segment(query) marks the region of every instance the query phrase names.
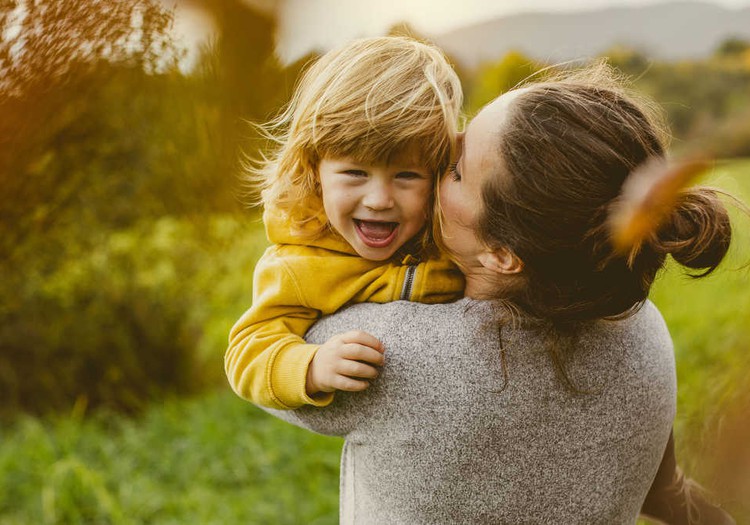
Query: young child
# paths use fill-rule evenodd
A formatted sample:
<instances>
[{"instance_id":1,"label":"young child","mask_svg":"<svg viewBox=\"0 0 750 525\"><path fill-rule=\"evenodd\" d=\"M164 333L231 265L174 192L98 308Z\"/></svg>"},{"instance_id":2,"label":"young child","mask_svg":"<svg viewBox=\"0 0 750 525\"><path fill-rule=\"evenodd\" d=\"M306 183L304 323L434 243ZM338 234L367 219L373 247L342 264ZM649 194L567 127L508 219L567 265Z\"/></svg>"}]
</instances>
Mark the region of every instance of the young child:
<instances>
[{"instance_id":1,"label":"young child","mask_svg":"<svg viewBox=\"0 0 750 525\"><path fill-rule=\"evenodd\" d=\"M231 330L225 361L226 373L235 392L257 405L288 410L306 404L325 406L332 401L334 390L358 391L367 388L383 361L383 345L372 335L355 331L338 335L319 346L304 343L303 334L321 317L353 302L387 302L401 299L430 303L447 302L463 295L463 276L447 258L439 258L429 238L434 184L450 163L462 98L460 81L440 50L405 37L383 37L360 40L323 56L304 75L285 112L267 128L279 147L256 174L261 186L267 236L271 244L254 269L253 304Z\"/></svg>"}]
</instances>

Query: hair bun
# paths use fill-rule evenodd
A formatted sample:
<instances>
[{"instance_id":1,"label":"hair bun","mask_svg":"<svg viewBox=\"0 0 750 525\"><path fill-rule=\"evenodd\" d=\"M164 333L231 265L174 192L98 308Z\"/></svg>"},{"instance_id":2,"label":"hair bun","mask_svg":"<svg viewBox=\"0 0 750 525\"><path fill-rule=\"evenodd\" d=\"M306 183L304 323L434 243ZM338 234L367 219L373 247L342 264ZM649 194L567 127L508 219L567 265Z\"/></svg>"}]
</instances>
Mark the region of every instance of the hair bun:
<instances>
[{"instance_id":1,"label":"hair bun","mask_svg":"<svg viewBox=\"0 0 750 525\"><path fill-rule=\"evenodd\" d=\"M628 258L632 263L632 258L638 253L643 242L653 236L670 216L674 209L681 191L688 183L708 168L709 164L706 160L696 159L670 164L662 157L652 157L635 169L624 182L620 196L615 200L610 209L609 224L612 242L616 251L621 254L629 254Z\"/></svg>"},{"instance_id":2,"label":"hair bun","mask_svg":"<svg viewBox=\"0 0 750 525\"><path fill-rule=\"evenodd\" d=\"M703 187L696 187L679 193L676 205L668 221L664 223L650 243L655 251L670 255L683 266L698 270L706 270L700 276L708 275L716 268L726 255L731 241L731 225L729 215L716 190Z\"/></svg>"}]
</instances>

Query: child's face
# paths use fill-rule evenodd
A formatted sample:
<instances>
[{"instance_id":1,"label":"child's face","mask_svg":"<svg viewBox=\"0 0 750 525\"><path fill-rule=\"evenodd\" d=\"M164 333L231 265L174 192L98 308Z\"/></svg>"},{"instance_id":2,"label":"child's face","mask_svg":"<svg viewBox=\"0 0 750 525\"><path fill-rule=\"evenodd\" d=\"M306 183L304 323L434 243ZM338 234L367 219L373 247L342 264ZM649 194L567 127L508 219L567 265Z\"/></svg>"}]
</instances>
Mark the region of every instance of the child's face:
<instances>
[{"instance_id":1,"label":"child's face","mask_svg":"<svg viewBox=\"0 0 750 525\"><path fill-rule=\"evenodd\" d=\"M406 242L419 233L426 223L433 185L432 174L423 166L406 155L400 155L388 164L366 164L350 158L325 158L320 161L319 170L325 212L332 226L355 250L362 257L369 260L380 261L388 259Z\"/></svg>"}]
</instances>

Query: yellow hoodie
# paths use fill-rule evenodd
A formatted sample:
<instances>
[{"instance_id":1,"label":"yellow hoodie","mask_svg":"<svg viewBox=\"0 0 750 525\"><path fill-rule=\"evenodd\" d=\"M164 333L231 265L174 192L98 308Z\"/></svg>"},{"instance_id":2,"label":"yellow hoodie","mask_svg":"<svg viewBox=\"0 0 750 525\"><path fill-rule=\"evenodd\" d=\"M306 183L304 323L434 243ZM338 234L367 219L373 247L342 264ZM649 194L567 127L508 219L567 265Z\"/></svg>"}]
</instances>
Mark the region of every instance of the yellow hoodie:
<instances>
[{"instance_id":1,"label":"yellow hoodie","mask_svg":"<svg viewBox=\"0 0 750 525\"><path fill-rule=\"evenodd\" d=\"M306 404L325 406L333 400L333 393L311 397L306 392L307 369L319 345L306 344L302 336L323 315L328 315L351 303L370 302L384 303L401 299L427 303L449 302L463 296L464 281L460 271L445 257L419 262L409 254L399 262L366 260L359 256L345 240L332 232L323 235L311 241L292 234L289 221L276 214L267 211L264 215L267 237L273 245L267 249L255 267L253 283L253 303L231 329L225 360L225 370L231 386L238 395L258 405L281 409L292 409Z\"/></svg>"}]
</instances>

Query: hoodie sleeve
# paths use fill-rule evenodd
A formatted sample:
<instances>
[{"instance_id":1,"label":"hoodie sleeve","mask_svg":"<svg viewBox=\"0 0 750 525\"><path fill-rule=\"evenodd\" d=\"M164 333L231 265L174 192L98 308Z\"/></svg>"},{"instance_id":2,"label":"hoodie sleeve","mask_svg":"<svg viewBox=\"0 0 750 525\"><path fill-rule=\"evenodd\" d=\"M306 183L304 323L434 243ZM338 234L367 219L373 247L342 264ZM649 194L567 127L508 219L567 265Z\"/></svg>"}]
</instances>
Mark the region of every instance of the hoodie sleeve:
<instances>
[{"instance_id":1,"label":"hoodie sleeve","mask_svg":"<svg viewBox=\"0 0 750 525\"><path fill-rule=\"evenodd\" d=\"M306 380L308 366L319 346L305 343L302 337L320 316L320 311L306 305L297 281L286 265L283 257L277 255L277 246L270 247L256 265L253 282L253 305L236 323L230 332L228 348L225 355L225 370L231 386L238 395L260 406L279 409L290 409L305 405L326 406L333 398L333 394L311 397L306 394Z\"/></svg>"}]
</instances>

